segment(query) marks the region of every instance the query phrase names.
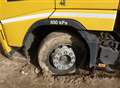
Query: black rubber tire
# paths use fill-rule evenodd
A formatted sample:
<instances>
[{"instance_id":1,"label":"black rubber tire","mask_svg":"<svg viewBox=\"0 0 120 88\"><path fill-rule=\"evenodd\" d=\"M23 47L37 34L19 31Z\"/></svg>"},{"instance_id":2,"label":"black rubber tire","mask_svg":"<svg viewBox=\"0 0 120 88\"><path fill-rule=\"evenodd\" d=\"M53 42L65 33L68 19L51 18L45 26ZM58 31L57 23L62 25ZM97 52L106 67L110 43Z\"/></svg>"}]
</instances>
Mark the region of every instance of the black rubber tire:
<instances>
[{"instance_id":1,"label":"black rubber tire","mask_svg":"<svg viewBox=\"0 0 120 88\"><path fill-rule=\"evenodd\" d=\"M44 39L40 45L38 54L38 58L39 64L43 71L43 72L54 75L63 75L75 72L75 71L78 66L78 64L79 66L81 61L82 63L81 59L82 61L84 57L85 60L85 56L84 56L86 52L85 48L85 44L83 43L82 39L79 39L76 35L66 32L53 32L51 33ZM73 49L76 55L76 58L77 60L75 65L69 69L64 71L61 71L53 67L50 63L49 57L50 53L54 50L53 49L59 45L61 44L69 44L73 46Z\"/></svg>"}]
</instances>

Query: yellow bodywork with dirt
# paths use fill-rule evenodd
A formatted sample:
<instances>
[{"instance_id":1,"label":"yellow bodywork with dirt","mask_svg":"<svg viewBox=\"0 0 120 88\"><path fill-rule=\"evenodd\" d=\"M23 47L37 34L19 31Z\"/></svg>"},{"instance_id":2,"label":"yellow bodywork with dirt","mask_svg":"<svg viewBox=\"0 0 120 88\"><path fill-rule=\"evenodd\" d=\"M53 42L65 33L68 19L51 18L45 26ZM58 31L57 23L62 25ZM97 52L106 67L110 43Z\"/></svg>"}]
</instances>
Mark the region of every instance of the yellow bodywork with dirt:
<instances>
[{"instance_id":1,"label":"yellow bodywork with dirt","mask_svg":"<svg viewBox=\"0 0 120 88\"><path fill-rule=\"evenodd\" d=\"M113 31L114 26L119 5L119 0L74 0L43 0L45 1L37 0L0 0L0 17L2 28L2 30L6 39L8 46L21 47L23 46L23 42L26 35L30 27L36 22L44 19L57 18L72 19L77 21L81 23L87 30L94 31ZM0 41L3 42L2 38ZM1 33L0 35L1 37ZM7 48L6 46L5 48Z\"/></svg>"},{"instance_id":2,"label":"yellow bodywork with dirt","mask_svg":"<svg viewBox=\"0 0 120 88\"><path fill-rule=\"evenodd\" d=\"M2 29L2 25L0 23L0 43L2 46L5 53L8 53L12 50L10 46L9 47L5 37L4 33Z\"/></svg>"}]
</instances>

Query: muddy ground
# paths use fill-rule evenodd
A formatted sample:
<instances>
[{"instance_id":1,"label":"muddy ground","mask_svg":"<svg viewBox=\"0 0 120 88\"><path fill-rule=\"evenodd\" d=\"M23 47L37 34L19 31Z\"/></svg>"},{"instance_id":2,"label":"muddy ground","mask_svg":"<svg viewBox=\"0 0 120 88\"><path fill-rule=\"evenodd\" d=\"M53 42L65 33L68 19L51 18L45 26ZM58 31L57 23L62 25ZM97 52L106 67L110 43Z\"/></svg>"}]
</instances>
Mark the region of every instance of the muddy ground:
<instances>
[{"instance_id":1,"label":"muddy ground","mask_svg":"<svg viewBox=\"0 0 120 88\"><path fill-rule=\"evenodd\" d=\"M36 67L31 64L27 64L27 61L19 54L15 54L11 61L0 54L0 88L120 88L120 80L119 78L109 77L100 78L96 77L92 78L88 76L84 77L81 77L81 75L62 76L56 77L50 77L42 76L42 74L36 74L39 72L36 68Z\"/></svg>"}]
</instances>

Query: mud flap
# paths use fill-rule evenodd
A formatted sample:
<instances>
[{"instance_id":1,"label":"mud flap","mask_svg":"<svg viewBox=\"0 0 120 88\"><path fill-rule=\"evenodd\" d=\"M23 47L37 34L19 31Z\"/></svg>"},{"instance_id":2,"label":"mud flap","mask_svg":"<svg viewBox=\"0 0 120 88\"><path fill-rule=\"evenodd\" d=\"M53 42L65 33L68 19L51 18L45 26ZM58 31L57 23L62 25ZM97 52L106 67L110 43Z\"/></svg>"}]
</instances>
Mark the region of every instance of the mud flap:
<instances>
[{"instance_id":1,"label":"mud flap","mask_svg":"<svg viewBox=\"0 0 120 88\"><path fill-rule=\"evenodd\" d=\"M99 46L99 40L95 34L85 31L79 31L81 35L84 39L88 45L90 53L90 60L89 67L92 68L96 66L96 63L97 59L96 61L97 58Z\"/></svg>"},{"instance_id":2,"label":"mud flap","mask_svg":"<svg viewBox=\"0 0 120 88\"><path fill-rule=\"evenodd\" d=\"M25 38L26 43L25 41L24 45L23 49L24 47L24 52L27 59L30 60L29 54L28 50L29 50L34 40L34 35L31 33L30 32L27 36L26 40Z\"/></svg>"}]
</instances>

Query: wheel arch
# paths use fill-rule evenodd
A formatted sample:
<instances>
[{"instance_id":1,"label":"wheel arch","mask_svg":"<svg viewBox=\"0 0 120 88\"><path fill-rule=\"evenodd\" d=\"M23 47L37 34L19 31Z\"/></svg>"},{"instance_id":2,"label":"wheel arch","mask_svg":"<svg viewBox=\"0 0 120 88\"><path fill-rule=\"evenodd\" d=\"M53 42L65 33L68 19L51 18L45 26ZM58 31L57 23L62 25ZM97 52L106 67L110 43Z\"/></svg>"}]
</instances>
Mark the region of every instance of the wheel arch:
<instances>
[{"instance_id":1,"label":"wheel arch","mask_svg":"<svg viewBox=\"0 0 120 88\"><path fill-rule=\"evenodd\" d=\"M22 46L23 45L24 45L30 33L37 29L38 27L45 26L64 26L69 27L67 26L72 27L73 27L73 28L78 30L76 31L85 30L87 29L79 22L75 20L71 19L60 19L62 18L58 19L59 18L55 19L51 18L53 19L46 19L40 20L32 24L30 28L29 28L27 33L26 34L24 38ZM51 24L51 20L52 22L54 20L61 21L65 21L69 24L65 25L67 24Z\"/></svg>"},{"instance_id":2,"label":"wheel arch","mask_svg":"<svg viewBox=\"0 0 120 88\"><path fill-rule=\"evenodd\" d=\"M67 29L70 28L70 29L66 31L71 31L78 34L80 36L81 36L81 32L78 31L85 31L86 29L81 23L75 20L71 19L60 19L62 18L58 19L59 18L55 19L51 18L53 19L46 19L40 20L32 24L30 28L28 30L23 40L23 45L22 43L23 47L27 44L28 45L26 46L30 46L31 44L30 43L34 42L33 41L33 37L35 37L31 35L32 32L37 31L38 31L39 28L39 31L43 32L41 31L46 31L52 32L53 31L58 31L55 29L59 29L59 31L62 26L63 29L61 30L66 30L67 27ZM58 24L60 23L56 24L50 22L53 21L64 22L62 23L64 24ZM65 22L67 22L67 25L65 24L64 23ZM46 29L46 30L43 28L46 27ZM29 45L26 43L29 42L29 44ZM50 29L47 28L48 27L50 27ZM27 47L29 48L31 47L29 47Z\"/></svg>"},{"instance_id":3,"label":"wheel arch","mask_svg":"<svg viewBox=\"0 0 120 88\"><path fill-rule=\"evenodd\" d=\"M92 33L87 32L85 27L79 22L75 20L71 19L44 19L39 21L38 21L33 24L30 28L28 32L27 32L23 42L23 46L25 47L24 49L26 53L26 56L28 56L28 50L32 45L33 41L34 43L35 37L36 36L31 35L31 33L36 32L41 32L42 35L43 33L42 33L44 30L45 35L42 36L46 36L48 33L49 33L53 31L61 30L61 29L65 31L70 31L76 34L77 34L77 36L82 38L87 46L89 50L89 52L93 51L93 46L90 46L89 43L90 42L94 41L96 43L97 41L97 37ZM95 66L96 60L97 55L95 55L95 52L91 52L93 53L90 53L90 59L89 57L90 63L89 62L90 66L90 67ZM51 25L51 21L64 22L59 24L57 22L57 24L53 22ZM96 50L96 44L95 46L96 51L95 49L96 52L97 48ZM43 39L45 37L41 38ZM68 23L63 23L66 22ZM43 30L40 30L41 29ZM67 30L68 29L70 30Z\"/></svg>"}]
</instances>

